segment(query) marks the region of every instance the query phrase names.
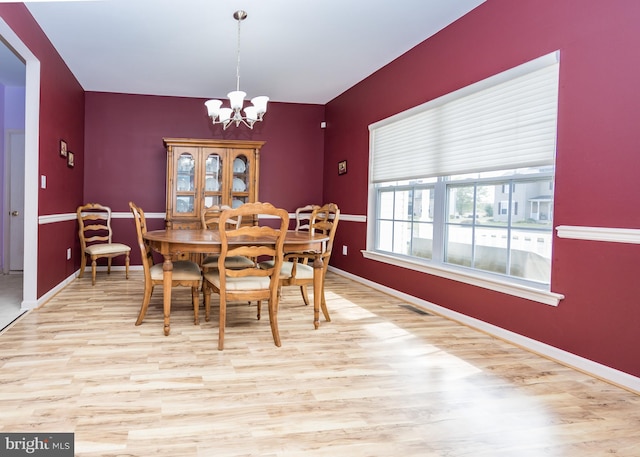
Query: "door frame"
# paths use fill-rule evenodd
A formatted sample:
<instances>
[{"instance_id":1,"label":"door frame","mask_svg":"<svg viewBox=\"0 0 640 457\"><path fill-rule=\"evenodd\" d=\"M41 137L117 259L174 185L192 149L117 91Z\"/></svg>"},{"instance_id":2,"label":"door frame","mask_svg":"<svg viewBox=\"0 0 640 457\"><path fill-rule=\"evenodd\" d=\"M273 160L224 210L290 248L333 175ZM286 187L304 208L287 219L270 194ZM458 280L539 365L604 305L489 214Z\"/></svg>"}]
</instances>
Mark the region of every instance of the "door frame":
<instances>
[{"instance_id":1,"label":"door frame","mask_svg":"<svg viewBox=\"0 0 640 457\"><path fill-rule=\"evenodd\" d=\"M24 183L25 187L24 222L24 238L25 242L23 280L23 301L21 305L21 310L27 310L35 308L38 304L37 297L38 234L38 187L39 165L38 156L39 134L40 92L40 79L41 67L40 62L36 57L1 17L0 20L0 37L26 64L25 99L25 172Z\"/></svg>"}]
</instances>

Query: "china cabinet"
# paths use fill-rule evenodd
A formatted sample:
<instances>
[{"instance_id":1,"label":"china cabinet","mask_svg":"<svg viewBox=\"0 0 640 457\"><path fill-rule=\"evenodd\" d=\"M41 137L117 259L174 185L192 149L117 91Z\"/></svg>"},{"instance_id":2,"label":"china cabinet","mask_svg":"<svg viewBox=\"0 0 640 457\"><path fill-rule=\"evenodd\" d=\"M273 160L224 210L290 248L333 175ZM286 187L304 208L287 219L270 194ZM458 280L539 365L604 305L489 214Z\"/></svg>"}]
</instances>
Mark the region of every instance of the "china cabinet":
<instances>
[{"instance_id":1,"label":"china cabinet","mask_svg":"<svg viewBox=\"0 0 640 457\"><path fill-rule=\"evenodd\" d=\"M225 205L237 207L245 203L258 201L259 152L264 142L246 141L163 138L167 153L166 212L166 227L176 229L199 228L201 224L200 219L202 211L215 205ZM242 221L248 224L256 221Z\"/></svg>"}]
</instances>

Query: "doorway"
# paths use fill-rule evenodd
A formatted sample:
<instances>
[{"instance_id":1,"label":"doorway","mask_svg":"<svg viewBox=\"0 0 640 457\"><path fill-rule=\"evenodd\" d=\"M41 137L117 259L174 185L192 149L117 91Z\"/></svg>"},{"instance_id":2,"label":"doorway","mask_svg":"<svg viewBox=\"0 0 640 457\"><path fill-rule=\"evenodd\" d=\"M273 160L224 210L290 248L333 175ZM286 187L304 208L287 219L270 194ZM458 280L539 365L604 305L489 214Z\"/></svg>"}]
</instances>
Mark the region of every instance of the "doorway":
<instances>
[{"instance_id":1,"label":"doorway","mask_svg":"<svg viewBox=\"0 0 640 457\"><path fill-rule=\"evenodd\" d=\"M3 169L3 176L7 170L16 189L12 194L24 203L18 204L18 209L9 209L17 202L11 202L7 180L2 188L2 225L2 273L8 268L9 275L1 274L7 281L0 285L1 296L0 307L7 301L3 298L11 296L13 301L19 301L17 315L37 306L38 173L39 112L40 102L40 62L1 17L0 19L0 52L3 64L0 68L0 80L3 89L2 106L4 115L0 124L3 149L3 164L10 169ZM13 227L8 233L9 221ZM12 250L7 254L7 249Z\"/></svg>"}]
</instances>

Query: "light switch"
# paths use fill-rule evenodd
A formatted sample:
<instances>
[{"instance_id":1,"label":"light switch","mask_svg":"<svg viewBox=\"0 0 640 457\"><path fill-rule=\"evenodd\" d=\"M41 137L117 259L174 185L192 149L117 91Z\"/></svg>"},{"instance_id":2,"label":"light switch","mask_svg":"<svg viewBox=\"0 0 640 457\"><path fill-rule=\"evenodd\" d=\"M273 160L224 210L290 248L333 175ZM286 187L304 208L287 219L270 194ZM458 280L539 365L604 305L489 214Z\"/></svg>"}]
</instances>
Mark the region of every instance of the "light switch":
<instances>
[{"instance_id":1,"label":"light switch","mask_svg":"<svg viewBox=\"0 0 640 457\"><path fill-rule=\"evenodd\" d=\"M45 175L41 175L41 187L42 189L46 189L46 177Z\"/></svg>"}]
</instances>

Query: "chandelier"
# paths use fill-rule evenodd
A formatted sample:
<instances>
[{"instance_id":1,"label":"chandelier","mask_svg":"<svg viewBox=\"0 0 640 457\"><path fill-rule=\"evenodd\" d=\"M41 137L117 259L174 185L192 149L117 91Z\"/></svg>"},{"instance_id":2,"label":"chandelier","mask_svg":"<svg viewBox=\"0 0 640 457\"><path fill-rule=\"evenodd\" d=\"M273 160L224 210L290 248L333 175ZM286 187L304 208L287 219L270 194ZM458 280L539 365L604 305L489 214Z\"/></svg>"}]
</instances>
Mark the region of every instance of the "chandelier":
<instances>
[{"instance_id":1,"label":"chandelier","mask_svg":"<svg viewBox=\"0 0 640 457\"><path fill-rule=\"evenodd\" d=\"M236 127L243 124L252 129L254 124L261 121L267 110L267 103L269 99L267 96L258 96L251 99L251 106L248 106L243 109L244 100L246 93L240 90L240 34L241 22L247 17L247 13L241 9L232 14L238 23L237 59L236 78L236 90L228 93L230 107L221 107L223 102L216 99L208 100L205 104L209 116L214 124L222 124L225 131L230 125L235 123ZM245 111L243 116L241 111Z\"/></svg>"}]
</instances>

